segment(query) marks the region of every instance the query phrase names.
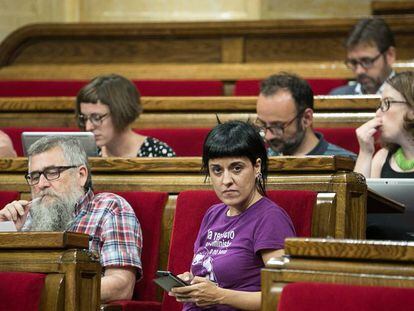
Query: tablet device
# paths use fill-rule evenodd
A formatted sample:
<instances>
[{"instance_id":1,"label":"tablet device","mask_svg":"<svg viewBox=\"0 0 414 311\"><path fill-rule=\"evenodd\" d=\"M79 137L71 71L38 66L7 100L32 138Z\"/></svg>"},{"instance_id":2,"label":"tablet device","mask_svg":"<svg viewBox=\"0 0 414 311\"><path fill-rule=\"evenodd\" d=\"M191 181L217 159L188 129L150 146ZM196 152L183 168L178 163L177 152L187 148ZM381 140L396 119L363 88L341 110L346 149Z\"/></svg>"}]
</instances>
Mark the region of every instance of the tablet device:
<instances>
[{"instance_id":1,"label":"tablet device","mask_svg":"<svg viewBox=\"0 0 414 311\"><path fill-rule=\"evenodd\" d=\"M169 271L157 271L156 274L157 278L153 281L161 287L166 291L170 292L173 287L180 287L189 285L188 283L179 278L175 275Z\"/></svg>"},{"instance_id":2,"label":"tablet device","mask_svg":"<svg viewBox=\"0 0 414 311\"><path fill-rule=\"evenodd\" d=\"M39 139L46 136L55 136L72 137L78 139L86 152L87 156L98 156L98 148L95 141L94 134L90 132L23 132L21 137L22 141L23 149L24 156L27 156L27 152L32 144Z\"/></svg>"}]
</instances>

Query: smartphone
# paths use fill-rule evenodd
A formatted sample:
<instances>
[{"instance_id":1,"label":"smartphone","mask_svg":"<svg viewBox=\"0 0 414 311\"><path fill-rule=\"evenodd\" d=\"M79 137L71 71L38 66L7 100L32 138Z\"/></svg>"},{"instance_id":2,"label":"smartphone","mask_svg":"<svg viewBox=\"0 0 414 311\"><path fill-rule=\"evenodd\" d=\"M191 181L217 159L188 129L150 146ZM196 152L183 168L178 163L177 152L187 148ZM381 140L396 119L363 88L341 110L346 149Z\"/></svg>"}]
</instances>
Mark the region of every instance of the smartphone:
<instances>
[{"instance_id":1,"label":"smartphone","mask_svg":"<svg viewBox=\"0 0 414 311\"><path fill-rule=\"evenodd\" d=\"M157 271L156 274L157 278L154 279L154 282L164 289L164 290L169 292L174 287L180 287L189 285L190 284L186 282L175 275L169 271Z\"/></svg>"}]
</instances>

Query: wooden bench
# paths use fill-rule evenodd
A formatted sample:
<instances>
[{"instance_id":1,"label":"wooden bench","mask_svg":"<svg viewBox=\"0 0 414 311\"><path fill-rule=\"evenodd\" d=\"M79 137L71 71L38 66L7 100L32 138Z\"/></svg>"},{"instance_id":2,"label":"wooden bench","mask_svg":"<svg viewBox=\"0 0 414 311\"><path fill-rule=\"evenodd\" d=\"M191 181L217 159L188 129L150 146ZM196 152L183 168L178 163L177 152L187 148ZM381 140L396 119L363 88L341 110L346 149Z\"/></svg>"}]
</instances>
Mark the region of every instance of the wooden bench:
<instances>
[{"instance_id":1,"label":"wooden bench","mask_svg":"<svg viewBox=\"0 0 414 311\"><path fill-rule=\"evenodd\" d=\"M64 310L68 311L83 310L96 311L100 303L100 280L101 268L98 258L87 251L90 242L87 235L63 232L52 232L48 233L42 232L9 233L1 232L0 237L0 271L15 272L34 272L47 274L41 300L40 310Z\"/></svg>"},{"instance_id":2,"label":"wooden bench","mask_svg":"<svg viewBox=\"0 0 414 311\"><path fill-rule=\"evenodd\" d=\"M414 244L409 242L373 241L368 241L325 239L308 239L292 238L285 241L285 252L288 258L275 258L266 263L266 268L262 270L262 295L263 299L262 310L276 310L281 291L286 284L294 282L314 282L377 286L405 287L414 288Z\"/></svg>"},{"instance_id":3,"label":"wooden bench","mask_svg":"<svg viewBox=\"0 0 414 311\"><path fill-rule=\"evenodd\" d=\"M144 112L133 124L133 128L211 128L217 124L216 114L223 121L234 119L247 120L254 120L256 116L256 97L142 97L142 103ZM0 98L0 124L4 127L76 127L76 121L74 117L74 98L66 97L58 97L50 98L46 97L22 98ZM323 128L332 127L356 127L372 118L379 102L379 97L375 96L315 96L314 113L314 126Z\"/></svg>"},{"instance_id":4,"label":"wooden bench","mask_svg":"<svg viewBox=\"0 0 414 311\"><path fill-rule=\"evenodd\" d=\"M268 185L268 189L301 190L310 190L318 192L318 203L314 210L314 216L317 220L312 226L312 236L317 237L356 238L360 239L365 237L365 222L367 210L367 189L364 179L358 174L352 172L354 163L351 159L342 157L280 157L270 159ZM176 197L179 192L184 190L211 189L211 186L200 173L201 159L194 157L166 159L160 158L136 158L132 159L110 158L91 158L94 188L98 191L164 191L169 193L169 198L163 218L163 228L161 258L160 267L166 267L166 262L168 255L169 236L171 228ZM0 191L20 191L23 197L29 197L29 189L23 177L27 169L27 158L8 159L4 158L0 160Z\"/></svg>"},{"instance_id":5,"label":"wooden bench","mask_svg":"<svg viewBox=\"0 0 414 311\"><path fill-rule=\"evenodd\" d=\"M281 157L270 159L269 170L268 189L302 190L310 190L318 192L317 203L313 210L312 237L349 237L361 239L365 237L365 221L367 209L367 189L363 178L359 175L352 172L353 161L347 158L339 157ZM153 158L122 159L118 158L91 158L94 189L98 191L164 191L169 193L169 198L164 213L162 223L162 232L159 267L165 269L167 263L170 235L175 207L177 194L184 190L211 189L211 186L200 173L201 158L175 158L171 159ZM0 160L0 191L20 191L22 198L28 198L30 190L23 177L27 169L27 158L8 159L4 158Z\"/></svg>"},{"instance_id":6,"label":"wooden bench","mask_svg":"<svg viewBox=\"0 0 414 311\"><path fill-rule=\"evenodd\" d=\"M69 79L88 80L97 75L115 72L132 79L178 79L219 80L224 82L227 88L231 88L235 81L242 79L261 79L280 71L292 71L306 78L353 78L354 74L343 65L345 54L343 43L351 28L359 20L355 17L342 19L322 19L210 22L136 23L88 23L36 24L23 27L10 34L0 45L0 79ZM398 71L413 67L412 60L414 24L412 16L402 15L397 17L389 16L386 20L395 34L399 61L394 68Z\"/></svg>"}]
</instances>

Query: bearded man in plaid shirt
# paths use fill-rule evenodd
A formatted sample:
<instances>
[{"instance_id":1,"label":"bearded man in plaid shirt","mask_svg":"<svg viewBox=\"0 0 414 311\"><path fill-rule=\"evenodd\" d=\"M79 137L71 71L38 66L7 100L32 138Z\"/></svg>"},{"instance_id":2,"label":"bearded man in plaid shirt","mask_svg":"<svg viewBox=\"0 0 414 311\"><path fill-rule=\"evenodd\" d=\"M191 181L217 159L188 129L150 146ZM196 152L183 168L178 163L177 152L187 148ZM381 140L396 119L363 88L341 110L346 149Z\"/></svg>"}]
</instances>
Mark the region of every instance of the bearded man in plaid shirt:
<instances>
[{"instance_id":1,"label":"bearded man in plaid shirt","mask_svg":"<svg viewBox=\"0 0 414 311\"><path fill-rule=\"evenodd\" d=\"M91 175L86 153L78 141L72 138L56 137L45 137L33 143L28 152L28 173L25 177L31 189L33 201L20 200L9 203L0 212L0 221L14 220L17 230L28 231L69 231L89 234L91 238L90 245L90 250L99 253L104 273L101 280L101 298L102 302L131 298L137 277L142 275L141 253L142 243L142 234L140 225L133 210L126 200L119 196L111 193L102 193L95 195L92 190Z\"/></svg>"}]
</instances>

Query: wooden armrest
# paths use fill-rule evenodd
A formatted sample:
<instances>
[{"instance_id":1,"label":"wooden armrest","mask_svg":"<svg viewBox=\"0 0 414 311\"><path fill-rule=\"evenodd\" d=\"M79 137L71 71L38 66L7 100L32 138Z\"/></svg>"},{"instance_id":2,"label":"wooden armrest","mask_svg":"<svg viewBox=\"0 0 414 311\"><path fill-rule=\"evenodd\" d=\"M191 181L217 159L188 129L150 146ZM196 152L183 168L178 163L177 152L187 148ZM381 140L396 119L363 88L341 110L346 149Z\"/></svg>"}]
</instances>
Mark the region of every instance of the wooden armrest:
<instances>
[{"instance_id":1,"label":"wooden armrest","mask_svg":"<svg viewBox=\"0 0 414 311\"><path fill-rule=\"evenodd\" d=\"M64 285L64 278L65 278L63 274L57 273L59 274L47 274L45 281L45 286L43 291L40 305L39 310L43 311L57 311L64 310L65 306Z\"/></svg>"}]
</instances>

